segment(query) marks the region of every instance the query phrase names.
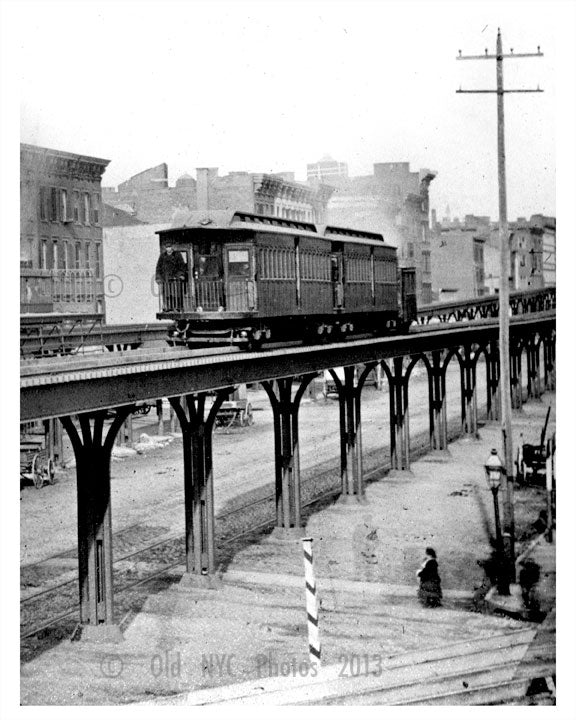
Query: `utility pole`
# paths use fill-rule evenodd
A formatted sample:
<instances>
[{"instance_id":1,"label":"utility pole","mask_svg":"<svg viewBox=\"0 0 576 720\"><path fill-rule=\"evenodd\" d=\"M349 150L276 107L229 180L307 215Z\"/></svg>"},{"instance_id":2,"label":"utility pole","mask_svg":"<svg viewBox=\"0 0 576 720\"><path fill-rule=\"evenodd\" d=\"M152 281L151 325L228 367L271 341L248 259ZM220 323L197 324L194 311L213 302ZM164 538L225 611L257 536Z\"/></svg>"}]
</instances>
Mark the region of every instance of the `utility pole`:
<instances>
[{"instance_id":1,"label":"utility pole","mask_svg":"<svg viewBox=\"0 0 576 720\"><path fill-rule=\"evenodd\" d=\"M508 575L511 582L515 581L514 516L514 487L511 396L510 379L509 314L510 242L507 214L504 115L504 93L517 93L542 92L541 88L533 89L504 89L503 74L503 60L512 58L543 57L539 45L536 53L514 53L512 48L509 54L503 54L500 28L498 28L495 55L489 54L487 48L484 55L475 55L463 56L461 50L456 60L496 60L496 90L457 90L456 93L495 93L497 97L497 137L499 209L500 280L499 285L499 344L501 421L503 453L506 476L506 486L504 496L503 518L504 529L503 533Z\"/></svg>"}]
</instances>

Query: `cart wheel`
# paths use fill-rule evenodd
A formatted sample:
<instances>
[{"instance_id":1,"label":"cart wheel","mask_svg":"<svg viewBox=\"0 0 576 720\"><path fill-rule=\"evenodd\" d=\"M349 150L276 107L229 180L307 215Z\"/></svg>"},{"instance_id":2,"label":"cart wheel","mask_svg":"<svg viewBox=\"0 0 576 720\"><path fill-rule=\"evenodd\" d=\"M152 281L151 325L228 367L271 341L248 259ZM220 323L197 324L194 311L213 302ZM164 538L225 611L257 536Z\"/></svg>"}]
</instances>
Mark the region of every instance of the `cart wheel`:
<instances>
[{"instance_id":1,"label":"cart wheel","mask_svg":"<svg viewBox=\"0 0 576 720\"><path fill-rule=\"evenodd\" d=\"M40 455L36 454L33 458L31 466L32 478L35 488L40 489L44 484L44 476L43 469L41 463Z\"/></svg>"}]
</instances>

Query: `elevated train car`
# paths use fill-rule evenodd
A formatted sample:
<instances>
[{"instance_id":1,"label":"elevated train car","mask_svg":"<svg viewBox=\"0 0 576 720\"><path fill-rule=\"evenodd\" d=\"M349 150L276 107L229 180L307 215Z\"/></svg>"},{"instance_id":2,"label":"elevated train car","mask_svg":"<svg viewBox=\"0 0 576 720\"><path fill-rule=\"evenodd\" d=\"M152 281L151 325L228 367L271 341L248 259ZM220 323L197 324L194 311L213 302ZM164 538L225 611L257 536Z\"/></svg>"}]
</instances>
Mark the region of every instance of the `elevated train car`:
<instances>
[{"instance_id":1,"label":"elevated train car","mask_svg":"<svg viewBox=\"0 0 576 720\"><path fill-rule=\"evenodd\" d=\"M228 222L218 224L209 220L200 223L158 232L161 252L169 245L183 257L186 270L177 278L165 278L161 286L159 319L175 320L168 337L171 343L191 346L207 343L231 344L256 349L265 341L303 340L310 342L326 339L341 340L351 333L386 334L405 330L416 317L414 268L398 268L396 248L387 245L381 234L332 226L319 227L307 222L236 212Z\"/></svg>"}]
</instances>

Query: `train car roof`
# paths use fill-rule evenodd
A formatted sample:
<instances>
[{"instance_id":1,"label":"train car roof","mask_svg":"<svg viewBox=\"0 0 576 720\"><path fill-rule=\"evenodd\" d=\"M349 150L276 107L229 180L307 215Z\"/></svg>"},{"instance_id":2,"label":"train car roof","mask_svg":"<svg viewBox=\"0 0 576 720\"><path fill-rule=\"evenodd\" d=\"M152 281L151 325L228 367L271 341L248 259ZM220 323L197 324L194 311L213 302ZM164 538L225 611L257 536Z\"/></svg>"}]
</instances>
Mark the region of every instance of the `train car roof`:
<instances>
[{"instance_id":1,"label":"train car roof","mask_svg":"<svg viewBox=\"0 0 576 720\"><path fill-rule=\"evenodd\" d=\"M209 212L193 211L180 218L176 218L173 228L156 231L161 237L175 232L196 229L200 229L212 231L253 231L309 237L331 241L344 241L361 245L375 245L396 250L394 246L386 244L382 235L374 232L344 228L332 225L316 225L310 222L244 212L214 211Z\"/></svg>"}]
</instances>

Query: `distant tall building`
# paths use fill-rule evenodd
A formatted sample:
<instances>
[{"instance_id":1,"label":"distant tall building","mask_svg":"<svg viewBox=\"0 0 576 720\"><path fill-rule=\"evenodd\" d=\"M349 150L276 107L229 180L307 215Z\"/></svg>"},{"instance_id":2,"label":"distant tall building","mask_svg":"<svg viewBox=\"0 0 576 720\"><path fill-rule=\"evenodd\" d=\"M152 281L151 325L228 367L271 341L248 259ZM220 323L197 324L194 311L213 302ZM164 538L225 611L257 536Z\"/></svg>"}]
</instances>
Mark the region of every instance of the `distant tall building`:
<instances>
[{"instance_id":1,"label":"distant tall building","mask_svg":"<svg viewBox=\"0 0 576 720\"><path fill-rule=\"evenodd\" d=\"M329 184L332 181L348 177L348 167L347 163L339 162L327 155L315 163L307 164L307 181L324 181Z\"/></svg>"}]
</instances>

